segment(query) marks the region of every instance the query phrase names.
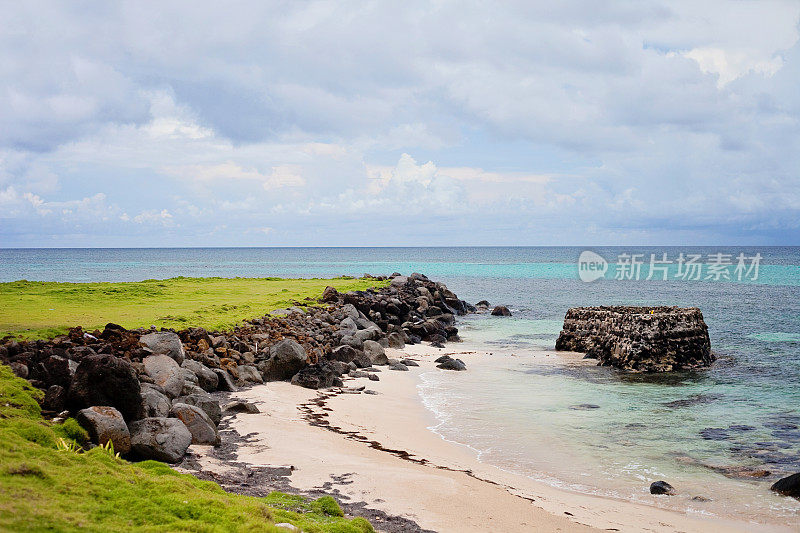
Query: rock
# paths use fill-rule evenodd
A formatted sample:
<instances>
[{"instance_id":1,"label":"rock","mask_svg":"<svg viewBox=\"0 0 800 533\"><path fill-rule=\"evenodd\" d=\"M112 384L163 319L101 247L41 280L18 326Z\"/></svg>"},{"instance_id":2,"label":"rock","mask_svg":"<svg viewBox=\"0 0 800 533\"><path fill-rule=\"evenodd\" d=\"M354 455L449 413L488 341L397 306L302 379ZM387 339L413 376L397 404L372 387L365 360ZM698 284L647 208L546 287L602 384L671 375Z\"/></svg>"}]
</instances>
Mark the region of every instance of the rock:
<instances>
[{"instance_id":1,"label":"rock","mask_svg":"<svg viewBox=\"0 0 800 533\"><path fill-rule=\"evenodd\" d=\"M239 381L246 383L263 383L263 379L261 375L256 367L251 365L238 365L239 377Z\"/></svg>"},{"instance_id":2,"label":"rock","mask_svg":"<svg viewBox=\"0 0 800 533\"><path fill-rule=\"evenodd\" d=\"M177 418L149 417L134 422L130 424L131 446L132 451L141 458L150 459L172 463L179 462L185 454L192 441L192 435L183 422Z\"/></svg>"},{"instance_id":3,"label":"rock","mask_svg":"<svg viewBox=\"0 0 800 533\"><path fill-rule=\"evenodd\" d=\"M405 358L407 359L403 359L399 362L407 366L410 366L419 367L419 365L417 361L410 359Z\"/></svg>"},{"instance_id":4,"label":"rock","mask_svg":"<svg viewBox=\"0 0 800 533\"><path fill-rule=\"evenodd\" d=\"M786 496L791 496L796 498L800 498L800 473L796 473L778 480L769 488L773 491Z\"/></svg>"},{"instance_id":5,"label":"rock","mask_svg":"<svg viewBox=\"0 0 800 533\"><path fill-rule=\"evenodd\" d=\"M191 434L192 438L191 440L192 444L219 445L220 439L215 424L203 410L196 406L183 403L174 403L170 411L170 416L181 420Z\"/></svg>"},{"instance_id":6,"label":"rock","mask_svg":"<svg viewBox=\"0 0 800 533\"><path fill-rule=\"evenodd\" d=\"M278 523L274 524L274 528L275 527L288 530L289 531L301 532L301 529L289 523L281 522L283 523Z\"/></svg>"},{"instance_id":7,"label":"rock","mask_svg":"<svg viewBox=\"0 0 800 533\"><path fill-rule=\"evenodd\" d=\"M405 343L403 337L400 333L396 332L391 332L387 337L388 347L396 349L401 349L405 348Z\"/></svg>"},{"instance_id":8,"label":"rock","mask_svg":"<svg viewBox=\"0 0 800 533\"><path fill-rule=\"evenodd\" d=\"M342 382L339 376L330 363L325 361L319 364L306 366L299 371L291 380L292 384L312 389L328 388L334 386L341 386Z\"/></svg>"},{"instance_id":9,"label":"rock","mask_svg":"<svg viewBox=\"0 0 800 533\"><path fill-rule=\"evenodd\" d=\"M211 370L217 375L218 379L218 390L229 392L236 392L238 389L231 378L230 374L226 371L219 368L215 368Z\"/></svg>"},{"instance_id":10,"label":"rock","mask_svg":"<svg viewBox=\"0 0 800 533\"><path fill-rule=\"evenodd\" d=\"M370 373L369 375L368 373L368 379L372 381L380 381L380 380L379 376Z\"/></svg>"},{"instance_id":11,"label":"rock","mask_svg":"<svg viewBox=\"0 0 800 533\"><path fill-rule=\"evenodd\" d=\"M226 414L231 413L242 413L253 414L260 413L259 408L255 404L245 401L237 400L229 403L225 406L224 411Z\"/></svg>"},{"instance_id":12,"label":"rock","mask_svg":"<svg viewBox=\"0 0 800 533\"><path fill-rule=\"evenodd\" d=\"M216 426L220 423L222 416L222 411L218 401L216 400L210 395L206 393L195 393L188 395L179 397L175 399L175 403L181 403L194 406L202 409Z\"/></svg>"},{"instance_id":13,"label":"rock","mask_svg":"<svg viewBox=\"0 0 800 533\"><path fill-rule=\"evenodd\" d=\"M675 489L667 482L662 480L663 481L656 481L651 484L649 489L651 494L658 495L675 495L676 493Z\"/></svg>"},{"instance_id":14,"label":"rock","mask_svg":"<svg viewBox=\"0 0 800 533\"><path fill-rule=\"evenodd\" d=\"M466 370L466 366L464 362L459 359L455 359L449 356L443 356L436 360L438 363L437 368L448 370L462 371Z\"/></svg>"},{"instance_id":15,"label":"rock","mask_svg":"<svg viewBox=\"0 0 800 533\"><path fill-rule=\"evenodd\" d=\"M478 308L488 309L489 306L490 308L490 303L486 300L482 300L478 302L474 305Z\"/></svg>"},{"instance_id":16,"label":"rock","mask_svg":"<svg viewBox=\"0 0 800 533\"><path fill-rule=\"evenodd\" d=\"M158 390L152 385L145 383L141 386L142 406L141 416L146 418L151 417L167 417L171 406L171 402L167 396Z\"/></svg>"},{"instance_id":17,"label":"rock","mask_svg":"<svg viewBox=\"0 0 800 533\"><path fill-rule=\"evenodd\" d=\"M55 355L45 358L40 367L45 371L38 377L49 385L59 385L63 387L69 387L74 371L71 367L69 359Z\"/></svg>"},{"instance_id":18,"label":"rock","mask_svg":"<svg viewBox=\"0 0 800 533\"><path fill-rule=\"evenodd\" d=\"M505 317L512 316L510 310L505 306L500 305L502 306L497 306L492 309L491 314L493 316L501 316Z\"/></svg>"},{"instance_id":19,"label":"rock","mask_svg":"<svg viewBox=\"0 0 800 533\"><path fill-rule=\"evenodd\" d=\"M270 349L270 358L262 364L261 369L264 375L264 379L268 381L281 380L287 380L293 377L300 369L306 365L307 357L304 348L293 339L285 339L273 345Z\"/></svg>"},{"instance_id":20,"label":"rock","mask_svg":"<svg viewBox=\"0 0 800 533\"><path fill-rule=\"evenodd\" d=\"M204 390L208 392L212 392L217 390L219 382L219 378L215 372L198 361L196 361L189 359L185 359L181 365L182 368L185 368L193 372L197 378L197 384Z\"/></svg>"},{"instance_id":21,"label":"rock","mask_svg":"<svg viewBox=\"0 0 800 533\"><path fill-rule=\"evenodd\" d=\"M55 412L61 412L65 407L67 400L67 391L62 385L52 385L46 390L42 405L47 410Z\"/></svg>"},{"instance_id":22,"label":"rock","mask_svg":"<svg viewBox=\"0 0 800 533\"><path fill-rule=\"evenodd\" d=\"M92 442L99 445L104 445L111 440L115 451L123 455L127 454L131 449L131 439L129 431L122 414L115 408L108 406L93 406L79 411L75 419L85 428Z\"/></svg>"},{"instance_id":23,"label":"rock","mask_svg":"<svg viewBox=\"0 0 800 533\"><path fill-rule=\"evenodd\" d=\"M403 364L398 362L398 363L393 364L388 368L391 370L403 371L407 371L409 370L407 366Z\"/></svg>"},{"instance_id":24,"label":"rock","mask_svg":"<svg viewBox=\"0 0 800 533\"><path fill-rule=\"evenodd\" d=\"M382 346L374 341L368 340L363 343L364 349L364 353L372 364L383 365L388 364L388 359Z\"/></svg>"},{"instance_id":25,"label":"rock","mask_svg":"<svg viewBox=\"0 0 800 533\"><path fill-rule=\"evenodd\" d=\"M354 335L358 331L358 327L354 319L348 316L341 321L339 326L339 330L342 336L347 336Z\"/></svg>"},{"instance_id":26,"label":"rock","mask_svg":"<svg viewBox=\"0 0 800 533\"><path fill-rule=\"evenodd\" d=\"M322 301L327 302L336 302L339 297L339 292L333 287L327 286L323 292Z\"/></svg>"},{"instance_id":27,"label":"rock","mask_svg":"<svg viewBox=\"0 0 800 533\"><path fill-rule=\"evenodd\" d=\"M177 362L178 365L182 364L185 358L185 353L183 345L178 335L171 332L154 332L140 337L140 343L152 351L153 354L163 354L168 356Z\"/></svg>"},{"instance_id":28,"label":"rock","mask_svg":"<svg viewBox=\"0 0 800 533\"><path fill-rule=\"evenodd\" d=\"M407 284L409 280L408 277L404 276L395 276L389 284L393 287L400 287Z\"/></svg>"},{"instance_id":29,"label":"rock","mask_svg":"<svg viewBox=\"0 0 800 533\"><path fill-rule=\"evenodd\" d=\"M715 358L711 352L708 330L700 310L695 308L611 306L573 308L567 311L562 330L556 343L556 350L566 350L586 353L587 358L598 358L598 364L631 371L658 372L695 369L709 366Z\"/></svg>"},{"instance_id":30,"label":"rock","mask_svg":"<svg viewBox=\"0 0 800 533\"><path fill-rule=\"evenodd\" d=\"M370 374L366 373L368 372L361 371L350 371L348 375L353 378L360 378L369 377Z\"/></svg>"},{"instance_id":31,"label":"rock","mask_svg":"<svg viewBox=\"0 0 800 533\"><path fill-rule=\"evenodd\" d=\"M9 365L15 375L20 378L27 379L29 375L29 371L28 366L22 363L18 362L13 362L9 364Z\"/></svg>"},{"instance_id":32,"label":"rock","mask_svg":"<svg viewBox=\"0 0 800 533\"><path fill-rule=\"evenodd\" d=\"M176 361L171 357L165 354L153 355L144 358L143 363L145 371L154 381L158 385L163 388L168 397L173 398L180 396L184 386L184 377L180 367Z\"/></svg>"},{"instance_id":33,"label":"rock","mask_svg":"<svg viewBox=\"0 0 800 533\"><path fill-rule=\"evenodd\" d=\"M68 405L77 410L97 405L114 407L121 412L126 421L134 420L138 417L141 407L141 387L135 371L127 360L107 354L85 356L78 366L70 386L68 396Z\"/></svg>"},{"instance_id":34,"label":"rock","mask_svg":"<svg viewBox=\"0 0 800 533\"><path fill-rule=\"evenodd\" d=\"M356 349L349 345L343 345L339 346L333 350L330 356L331 360L339 361L347 363L354 361L354 360L360 352L360 351Z\"/></svg>"},{"instance_id":35,"label":"rock","mask_svg":"<svg viewBox=\"0 0 800 533\"><path fill-rule=\"evenodd\" d=\"M699 495L692 497L691 501L702 502L708 502L712 501L711 499L701 495Z\"/></svg>"},{"instance_id":36,"label":"rock","mask_svg":"<svg viewBox=\"0 0 800 533\"><path fill-rule=\"evenodd\" d=\"M601 407L599 405L584 403L582 404L577 404L569 406L569 409L574 410L593 410L598 409Z\"/></svg>"}]
</instances>

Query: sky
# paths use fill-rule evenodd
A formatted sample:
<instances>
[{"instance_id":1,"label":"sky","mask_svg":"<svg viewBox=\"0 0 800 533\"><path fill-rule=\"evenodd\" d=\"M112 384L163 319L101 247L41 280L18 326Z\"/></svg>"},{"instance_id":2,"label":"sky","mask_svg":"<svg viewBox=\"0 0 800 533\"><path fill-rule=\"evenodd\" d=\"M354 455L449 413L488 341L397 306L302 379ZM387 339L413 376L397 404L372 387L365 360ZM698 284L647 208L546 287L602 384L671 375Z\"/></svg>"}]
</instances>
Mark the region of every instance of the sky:
<instances>
[{"instance_id":1,"label":"sky","mask_svg":"<svg viewBox=\"0 0 800 533\"><path fill-rule=\"evenodd\" d=\"M610 245L800 245L800 1L744 1L384 2L89 2L0 1L0 247Z\"/></svg>"}]
</instances>

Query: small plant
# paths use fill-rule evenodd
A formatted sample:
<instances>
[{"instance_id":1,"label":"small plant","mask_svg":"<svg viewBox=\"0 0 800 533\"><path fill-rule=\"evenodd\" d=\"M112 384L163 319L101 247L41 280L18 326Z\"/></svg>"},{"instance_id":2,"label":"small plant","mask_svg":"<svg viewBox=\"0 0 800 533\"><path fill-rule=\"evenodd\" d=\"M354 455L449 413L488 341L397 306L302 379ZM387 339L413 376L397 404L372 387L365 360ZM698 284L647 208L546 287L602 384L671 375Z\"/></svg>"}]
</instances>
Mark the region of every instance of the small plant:
<instances>
[{"instance_id":1,"label":"small plant","mask_svg":"<svg viewBox=\"0 0 800 533\"><path fill-rule=\"evenodd\" d=\"M110 440L103 444L101 444L97 447L102 450L103 450L112 456L119 459L120 458L120 454L119 453L115 453L114 448L113 442Z\"/></svg>"},{"instance_id":2,"label":"small plant","mask_svg":"<svg viewBox=\"0 0 800 533\"><path fill-rule=\"evenodd\" d=\"M75 453L81 453L82 449L75 441L62 438L58 438L56 441L56 447L58 451L70 452Z\"/></svg>"},{"instance_id":3,"label":"small plant","mask_svg":"<svg viewBox=\"0 0 800 533\"><path fill-rule=\"evenodd\" d=\"M311 503L311 509L316 512L330 516L340 517L344 516L344 512L334 498L330 496L324 496Z\"/></svg>"}]
</instances>

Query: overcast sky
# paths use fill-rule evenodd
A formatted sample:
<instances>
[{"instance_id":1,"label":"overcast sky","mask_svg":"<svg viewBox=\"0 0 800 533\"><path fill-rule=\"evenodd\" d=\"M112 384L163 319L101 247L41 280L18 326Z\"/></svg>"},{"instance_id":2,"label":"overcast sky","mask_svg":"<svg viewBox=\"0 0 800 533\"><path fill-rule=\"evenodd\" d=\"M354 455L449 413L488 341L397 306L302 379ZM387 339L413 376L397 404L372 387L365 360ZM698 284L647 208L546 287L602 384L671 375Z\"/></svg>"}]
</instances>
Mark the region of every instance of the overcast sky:
<instances>
[{"instance_id":1,"label":"overcast sky","mask_svg":"<svg viewBox=\"0 0 800 533\"><path fill-rule=\"evenodd\" d=\"M738 244L800 244L800 1L456 2L45 2L0 0L0 247L55 246L126 246Z\"/></svg>"}]
</instances>

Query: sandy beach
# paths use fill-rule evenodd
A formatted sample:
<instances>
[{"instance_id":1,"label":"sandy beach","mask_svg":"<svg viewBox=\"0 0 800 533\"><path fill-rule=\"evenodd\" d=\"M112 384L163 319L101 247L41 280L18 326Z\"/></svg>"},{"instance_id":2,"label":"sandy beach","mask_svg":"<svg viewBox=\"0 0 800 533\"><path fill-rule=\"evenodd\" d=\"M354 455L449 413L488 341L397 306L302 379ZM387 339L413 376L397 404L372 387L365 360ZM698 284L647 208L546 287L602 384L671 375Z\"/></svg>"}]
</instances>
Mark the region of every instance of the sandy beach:
<instances>
[{"instance_id":1,"label":"sandy beach","mask_svg":"<svg viewBox=\"0 0 800 533\"><path fill-rule=\"evenodd\" d=\"M768 530L763 526L687 515L648 505L570 492L481 463L472 449L445 440L429 429L436 423L432 414L423 406L417 391L421 373L437 371L433 359L447 352L464 360L472 371L478 371L487 354L449 349L439 350L424 346L415 346L400 350L387 350L389 357L411 357L421 364L407 372L390 371L383 366L379 382L361 378L346 380L345 388L365 387L378 394L319 392L280 382L268 383L235 393L234 398L256 403L262 412L258 414L239 414L230 420L230 427L246 439L235 448L236 461L256 467L291 467L290 487L303 492L325 489L344 501L365 502L367 507L412 520L423 529L445 532L498 531L582 531L605 530L634 531L741 531ZM223 473L232 467L209 455L209 448L193 447L204 470Z\"/></svg>"}]
</instances>

